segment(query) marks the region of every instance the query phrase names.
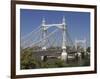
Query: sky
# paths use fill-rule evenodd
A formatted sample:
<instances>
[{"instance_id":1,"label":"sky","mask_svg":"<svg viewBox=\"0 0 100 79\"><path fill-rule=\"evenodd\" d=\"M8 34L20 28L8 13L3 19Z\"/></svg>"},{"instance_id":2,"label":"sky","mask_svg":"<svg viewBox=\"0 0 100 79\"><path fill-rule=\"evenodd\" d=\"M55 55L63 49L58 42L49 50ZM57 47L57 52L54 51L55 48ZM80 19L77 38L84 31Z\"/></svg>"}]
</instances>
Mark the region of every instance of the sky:
<instances>
[{"instance_id":1,"label":"sky","mask_svg":"<svg viewBox=\"0 0 100 79\"><path fill-rule=\"evenodd\" d=\"M67 26L68 32L69 33L71 38L74 43L75 39L80 39L78 40L85 39L87 40L87 45L90 46L90 13L88 12L77 12L73 11L75 12L71 11L73 12L69 11L58 11L46 10L42 10L26 9L20 9L20 23L21 33L21 37L25 36L26 35L32 31L33 30L40 26L42 22L43 17L44 18L46 19L46 23L49 24L53 24L62 23L62 20L63 16L65 17Z\"/></svg>"}]
</instances>

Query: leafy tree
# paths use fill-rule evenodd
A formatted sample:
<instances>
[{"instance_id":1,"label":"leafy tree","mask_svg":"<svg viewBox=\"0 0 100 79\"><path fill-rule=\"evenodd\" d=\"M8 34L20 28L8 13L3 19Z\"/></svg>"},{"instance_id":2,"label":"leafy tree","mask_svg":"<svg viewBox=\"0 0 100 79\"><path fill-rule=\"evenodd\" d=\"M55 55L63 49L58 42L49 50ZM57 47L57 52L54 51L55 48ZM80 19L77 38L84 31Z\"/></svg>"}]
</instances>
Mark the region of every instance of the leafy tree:
<instances>
[{"instance_id":1,"label":"leafy tree","mask_svg":"<svg viewBox=\"0 0 100 79\"><path fill-rule=\"evenodd\" d=\"M87 50L87 52L90 52L90 47L88 47Z\"/></svg>"},{"instance_id":2,"label":"leafy tree","mask_svg":"<svg viewBox=\"0 0 100 79\"><path fill-rule=\"evenodd\" d=\"M21 69L30 69L38 67L38 65L37 61L33 55L32 50L28 48L27 48L23 50L21 50Z\"/></svg>"},{"instance_id":3,"label":"leafy tree","mask_svg":"<svg viewBox=\"0 0 100 79\"><path fill-rule=\"evenodd\" d=\"M66 66L65 62L59 59L50 59L45 62L43 62L43 68L50 68L61 67L65 67Z\"/></svg>"}]
</instances>

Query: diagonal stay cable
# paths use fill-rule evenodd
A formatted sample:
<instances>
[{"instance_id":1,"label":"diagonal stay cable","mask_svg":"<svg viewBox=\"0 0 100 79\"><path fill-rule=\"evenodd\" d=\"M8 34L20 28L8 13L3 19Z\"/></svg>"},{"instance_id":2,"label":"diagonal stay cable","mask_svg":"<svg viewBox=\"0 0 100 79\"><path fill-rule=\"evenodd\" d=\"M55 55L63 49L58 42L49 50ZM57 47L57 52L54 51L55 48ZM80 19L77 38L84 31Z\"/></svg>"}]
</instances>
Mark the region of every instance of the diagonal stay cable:
<instances>
[{"instance_id":1,"label":"diagonal stay cable","mask_svg":"<svg viewBox=\"0 0 100 79\"><path fill-rule=\"evenodd\" d=\"M48 38L55 33L58 29L57 29L52 32L45 38L36 42L31 44L30 47L33 45L37 44L44 40Z\"/></svg>"},{"instance_id":2,"label":"diagonal stay cable","mask_svg":"<svg viewBox=\"0 0 100 79\"><path fill-rule=\"evenodd\" d=\"M29 33L21 38L21 40L22 40L29 37L31 35L37 32L37 30L41 28L41 26L39 26L39 27Z\"/></svg>"},{"instance_id":3,"label":"diagonal stay cable","mask_svg":"<svg viewBox=\"0 0 100 79\"><path fill-rule=\"evenodd\" d=\"M29 37L25 40L21 40L22 45L24 43L26 43L33 39L33 36L35 34L36 35L42 30L40 29L38 30L34 33L34 31L33 33L31 32L33 34L29 35L31 36ZM35 41L36 39L37 38L34 39Z\"/></svg>"},{"instance_id":4,"label":"diagonal stay cable","mask_svg":"<svg viewBox=\"0 0 100 79\"><path fill-rule=\"evenodd\" d=\"M53 40L51 39L52 37L49 38L49 39L47 39L47 41L45 45L48 45L48 47L55 43L55 37L53 37ZM57 31L55 33L57 32ZM51 41L52 40L52 42ZM50 39L51 39L51 40ZM52 43L53 42L53 43Z\"/></svg>"},{"instance_id":5,"label":"diagonal stay cable","mask_svg":"<svg viewBox=\"0 0 100 79\"><path fill-rule=\"evenodd\" d=\"M70 43L73 47L73 42L69 34L68 29L66 32L66 40L68 35L68 41L70 42L69 45Z\"/></svg>"},{"instance_id":6,"label":"diagonal stay cable","mask_svg":"<svg viewBox=\"0 0 100 79\"><path fill-rule=\"evenodd\" d=\"M35 41L38 41L36 40L40 39L41 33L40 31L37 36L37 33L35 37L34 35L34 39L30 39L23 42L25 43L21 43L22 48L23 47L27 47L32 43Z\"/></svg>"}]
</instances>

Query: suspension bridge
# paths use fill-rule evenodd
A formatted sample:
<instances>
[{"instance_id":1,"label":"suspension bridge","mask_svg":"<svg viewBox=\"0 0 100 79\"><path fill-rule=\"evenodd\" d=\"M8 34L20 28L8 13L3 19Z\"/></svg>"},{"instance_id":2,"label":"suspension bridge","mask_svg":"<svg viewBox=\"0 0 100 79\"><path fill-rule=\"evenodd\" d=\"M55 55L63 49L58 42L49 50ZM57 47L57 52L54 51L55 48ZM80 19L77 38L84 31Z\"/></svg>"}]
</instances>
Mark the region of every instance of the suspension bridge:
<instances>
[{"instance_id":1,"label":"suspension bridge","mask_svg":"<svg viewBox=\"0 0 100 79\"><path fill-rule=\"evenodd\" d=\"M42 19L41 25L34 30L29 33L26 35L22 37L21 38L21 48L23 49L28 48L32 48L35 50L33 51L35 55L36 56L40 57L41 60L43 60L45 56L50 57L55 57L65 61L69 58L75 58L76 54L77 55L80 57L81 57L81 53L79 52L86 52L86 40L75 40L75 43L72 42L74 41L72 41L68 31L68 25L67 25L65 17L63 17L61 23L53 24L47 24L45 18ZM80 42L82 44L79 49L78 45L79 47L79 45ZM83 45L83 48L82 46ZM84 50L81 50L82 49Z\"/></svg>"}]
</instances>

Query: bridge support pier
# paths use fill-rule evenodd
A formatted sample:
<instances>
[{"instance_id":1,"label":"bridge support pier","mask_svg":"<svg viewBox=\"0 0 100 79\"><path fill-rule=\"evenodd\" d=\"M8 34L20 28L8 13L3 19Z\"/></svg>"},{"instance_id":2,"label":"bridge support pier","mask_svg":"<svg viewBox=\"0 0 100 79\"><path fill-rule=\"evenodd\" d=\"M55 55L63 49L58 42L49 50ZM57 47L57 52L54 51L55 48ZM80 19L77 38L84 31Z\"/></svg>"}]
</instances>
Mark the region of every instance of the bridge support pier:
<instances>
[{"instance_id":1,"label":"bridge support pier","mask_svg":"<svg viewBox=\"0 0 100 79\"><path fill-rule=\"evenodd\" d=\"M66 50L63 50L63 51L61 55L61 60L66 61L67 61L67 54Z\"/></svg>"},{"instance_id":2,"label":"bridge support pier","mask_svg":"<svg viewBox=\"0 0 100 79\"><path fill-rule=\"evenodd\" d=\"M78 56L78 60L81 61L82 57L82 56L81 52L77 52Z\"/></svg>"},{"instance_id":3,"label":"bridge support pier","mask_svg":"<svg viewBox=\"0 0 100 79\"><path fill-rule=\"evenodd\" d=\"M41 56L41 60L43 61L44 60L44 56Z\"/></svg>"}]
</instances>

